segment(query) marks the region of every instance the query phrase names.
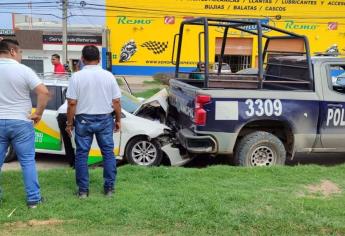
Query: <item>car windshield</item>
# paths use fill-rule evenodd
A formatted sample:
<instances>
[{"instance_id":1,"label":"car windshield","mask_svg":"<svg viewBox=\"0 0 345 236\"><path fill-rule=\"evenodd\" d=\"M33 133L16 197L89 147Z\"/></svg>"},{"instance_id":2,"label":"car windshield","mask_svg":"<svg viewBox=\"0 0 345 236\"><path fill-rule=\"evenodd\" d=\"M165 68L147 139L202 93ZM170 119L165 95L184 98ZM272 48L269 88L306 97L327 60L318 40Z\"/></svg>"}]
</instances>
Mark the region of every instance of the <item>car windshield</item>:
<instances>
[{"instance_id":1,"label":"car windshield","mask_svg":"<svg viewBox=\"0 0 345 236\"><path fill-rule=\"evenodd\" d=\"M121 88L121 92L122 96L120 100L121 100L121 108L130 113L132 113L137 110L141 103L141 101L137 98L126 91L122 89ZM68 84L68 79L69 79L71 75L70 74L66 74L56 75L52 73L45 73L47 74L42 74L40 75L41 79L45 82L46 85L51 84L51 90L55 87L57 87L53 85L57 84L61 85L62 84L66 84L66 88ZM37 106L36 105L36 95L35 97L33 92L32 95L33 107ZM47 107L49 108L50 102L51 104L53 100L53 99L51 99ZM65 91L63 97L62 103L65 99ZM52 91L49 92L52 93Z\"/></svg>"},{"instance_id":2,"label":"car windshield","mask_svg":"<svg viewBox=\"0 0 345 236\"><path fill-rule=\"evenodd\" d=\"M135 97L127 92L122 90L121 105L122 109L126 110L127 112L132 113L139 107L141 102Z\"/></svg>"}]
</instances>

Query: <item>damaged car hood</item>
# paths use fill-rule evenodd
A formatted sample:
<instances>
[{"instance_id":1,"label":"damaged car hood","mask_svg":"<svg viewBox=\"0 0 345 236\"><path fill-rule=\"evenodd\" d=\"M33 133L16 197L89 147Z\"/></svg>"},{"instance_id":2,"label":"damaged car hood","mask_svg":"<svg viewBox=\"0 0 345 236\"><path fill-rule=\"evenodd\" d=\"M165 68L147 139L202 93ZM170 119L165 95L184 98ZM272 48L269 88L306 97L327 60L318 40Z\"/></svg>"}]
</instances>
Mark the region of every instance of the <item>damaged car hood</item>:
<instances>
[{"instance_id":1,"label":"damaged car hood","mask_svg":"<svg viewBox=\"0 0 345 236\"><path fill-rule=\"evenodd\" d=\"M135 115L142 113L146 109L152 108L157 108L161 107L165 113L165 114L167 113L168 105L167 99L168 97L168 93L167 89L164 88L155 94L151 97L147 99L142 103L139 106L133 113Z\"/></svg>"}]
</instances>

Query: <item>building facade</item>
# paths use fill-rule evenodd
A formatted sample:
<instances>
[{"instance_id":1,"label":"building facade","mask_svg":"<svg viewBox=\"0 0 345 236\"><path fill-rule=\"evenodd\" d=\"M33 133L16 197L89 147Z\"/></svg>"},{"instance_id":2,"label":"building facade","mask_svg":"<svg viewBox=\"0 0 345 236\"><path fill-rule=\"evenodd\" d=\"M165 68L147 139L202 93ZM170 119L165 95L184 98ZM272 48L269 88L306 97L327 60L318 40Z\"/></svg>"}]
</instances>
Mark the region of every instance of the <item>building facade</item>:
<instances>
[{"instance_id":1,"label":"building facade","mask_svg":"<svg viewBox=\"0 0 345 236\"><path fill-rule=\"evenodd\" d=\"M13 25L14 29L8 30L0 30L0 36L4 38L12 38L18 40L23 51L22 63L28 66L40 74L48 73L52 73L54 69L51 63L51 55L56 54L62 56L63 51L62 46L62 28L60 22L44 21L39 18L32 19L29 17L21 15L13 15ZM74 25L70 25L68 28L68 37L67 60L71 70L74 71L77 63L81 57L81 53L83 46L92 44L95 45L102 51L102 40L104 30L102 26Z\"/></svg>"},{"instance_id":2,"label":"building facade","mask_svg":"<svg viewBox=\"0 0 345 236\"><path fill-rule=\"evenodd\" d=\"M109 9L106 13L106 27L111 30L110 39L112 58L112 69L114 74L133 74L150 75L160 72L174 72L174 67L171 62L174 43L174 35L178 33L180 23L185 19L202 16L228 18L255 19L259 20L263 23L307 36L309 41L311 53L322 52L335 45L342 54L345 49L345 0L334 1L328 0L323 1L315 0L193 0L189 1L173 0L166 0L163 5L159 0L146 1L142 0L118 0L114 6L113 1L107 0L106 3ZM257 42L250 34L229 30L225 51L225 62L229 64L233 72L249 67L255 67L257 62ZM195 68L198 58L198 32L191 28L186 28L187 40L183 42L183 55L182 66L188 69ZM210 33L210 62L217 62L220 51L223 32L215 30ZM299 40L283 46L298 48L300 44ZM271 32L265 32L268 36Z\"/></svg>"}]
</instances>

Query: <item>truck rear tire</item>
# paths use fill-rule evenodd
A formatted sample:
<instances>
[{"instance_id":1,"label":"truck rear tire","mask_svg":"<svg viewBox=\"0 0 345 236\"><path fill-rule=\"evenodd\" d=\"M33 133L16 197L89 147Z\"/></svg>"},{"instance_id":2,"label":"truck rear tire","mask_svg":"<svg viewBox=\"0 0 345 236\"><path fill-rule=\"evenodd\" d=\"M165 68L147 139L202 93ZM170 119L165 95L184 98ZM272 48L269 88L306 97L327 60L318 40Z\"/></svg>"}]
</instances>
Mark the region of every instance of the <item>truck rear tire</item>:
<instances>
[{"instance_id":1,"label":"truck rear tire","mask_svg":"<svg viewBox=\"0 0 345 236\"><path fill-rule=\"evenodd\" d=\"M256 131L245 136L241 139L236 149L235 156L235 161L237 165L244 166L265 166L284 165L286 158L286 151L284 145L280 139L274 135L270 133L262 131Z\"/></svg>"},{"instance_id":2,"label":"truck rear tire","mask_svg":"<svg viewBox=\"0 0 345 236\"><path fill-rule=\"evenodd\" d=\"M6 163L16 160L17 156L16 158L16 154L12 146L9 146L7 151L5 155L5 159L4 162Z\"/></svg>"}]
</instances>

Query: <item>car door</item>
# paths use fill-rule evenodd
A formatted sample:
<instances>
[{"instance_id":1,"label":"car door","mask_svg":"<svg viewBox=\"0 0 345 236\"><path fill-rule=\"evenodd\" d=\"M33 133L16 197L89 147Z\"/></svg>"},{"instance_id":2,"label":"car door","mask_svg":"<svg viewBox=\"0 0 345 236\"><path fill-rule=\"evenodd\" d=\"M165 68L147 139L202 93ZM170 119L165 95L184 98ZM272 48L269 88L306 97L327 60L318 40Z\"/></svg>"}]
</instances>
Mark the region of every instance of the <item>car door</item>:
<instances>
[{"instance_id":1,"label":"car door","mask_svg":"<svg viewBox=\"0 0 345 236\"><path fill-rule=\"evenodd\" d=\"M332 151L345 151L345 90L338 87L336 82L340 75L345 73L345 62L339 62L337 63L327 63L322 65L321 71L323 95L324 95L323 100L321 103L321 123L320 128L321 140L323 148L328 148Z\"/></svg>"},{"instance_id":2,"label":"car door","mask_svg":"<svg viewBox=\"0 0 345 236\"><path fill-rule=\"evenodd\" d=\"M53 86L47 86L50 93L50 99L42 116L41 120L35 127L35 145L36 149L56 151L60 151L62 147L61 137L56 117L58 107L62 104L62 94L61 87ZM31 97L33 108L34 110L37 105L37 97L35 93L31 93Z\"/></svg>"}]
</instances>

